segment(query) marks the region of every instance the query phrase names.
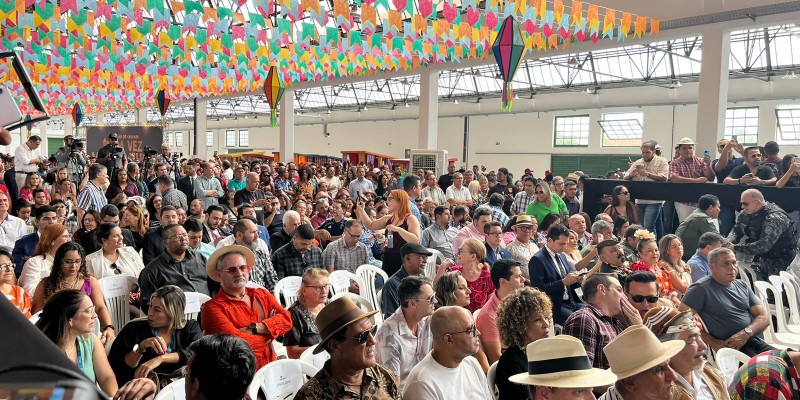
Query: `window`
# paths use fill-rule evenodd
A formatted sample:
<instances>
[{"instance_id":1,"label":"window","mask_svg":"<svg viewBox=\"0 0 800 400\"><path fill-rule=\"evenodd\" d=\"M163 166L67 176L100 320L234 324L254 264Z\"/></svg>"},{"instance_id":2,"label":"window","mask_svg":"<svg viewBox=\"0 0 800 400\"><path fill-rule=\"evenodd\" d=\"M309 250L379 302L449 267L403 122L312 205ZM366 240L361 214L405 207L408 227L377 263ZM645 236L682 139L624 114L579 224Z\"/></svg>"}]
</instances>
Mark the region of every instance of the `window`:
<instances>
[{"instance_id":1,"label":"window","mask_svg":"<svg viewBox=\"0 0 800 400\"><path fill-rule=\"evenodd\" d=\"M225 142L225 146L228 147L235 147L236 145L236 131L234 130L226 130Z\"/></svg>"},{"instance_id":2,"label":"window","mask_svg":"<svg viewBox=\"0 0 800 400\"><path fill-rule=\"evenodd\" d=\"M603 114L603 119L598 122L603 133L602 138L602 147L638 147L641 145L643 133L643 112L632 112L630 113L607 113Z\"/></svg>"},{"instance_id":3,"label":"window","mask_svg":"<svg viewBox=\"0 0 800 400\"><path fill-rule=\"evenodd\" d=\"M239 147L249 147L249 130L245 129L240 129L239 132Z\"/></svg>"},{"instance_id":4,"label":"window","mask_svg":"<svg viewBox=\"0 0 800 400\"><path fill-rule=\"evenodd\" d=\"M740 108L727 108L725 130L724 138L731 139L735 136L739 142L746 146L758 144L758 129L759 107L742 107Z\"/></svg>"},{"instance_id":5,"label":"window","mask_svg":"<svg viewBox=\"0 0 800 400\"><path fill-rule=\"evenodd\" d=\"M174 142L176 147L181 147L183 146L184 136L183 132L175 132L174 135L175 142Z\"/></svg>"},{"instance_id":6,"label":"window","mask_svg":"<svg viewBox=\"0 0 800 400\"><path fill-rule=\"evenodd\" d=\"M786 106L779 106L776 110L778 138L777 137L779 144L797 145L800 144L800 106L796 105Z\"/></svg>"},{"instance_id":7,"label":"window","mask_svg":"<svg viewBox=\"0 0 800 400\"><path fill-rule=\"evenodd\" d=\"M573 116L556 117L555 121L554 146L559 147L588 147L589 137L589 115L579 115Z\"/></svg>"},{"instance_id":8,"label":"window","mask_svg":"<svg viewBox=\"0 0 800 400\"><path fill-rule=\"evenodd\" d=\"M209 147L214 145L214 136L212 131L207 131L206 134L206 146Z\"/></svg>"}]
</instances>

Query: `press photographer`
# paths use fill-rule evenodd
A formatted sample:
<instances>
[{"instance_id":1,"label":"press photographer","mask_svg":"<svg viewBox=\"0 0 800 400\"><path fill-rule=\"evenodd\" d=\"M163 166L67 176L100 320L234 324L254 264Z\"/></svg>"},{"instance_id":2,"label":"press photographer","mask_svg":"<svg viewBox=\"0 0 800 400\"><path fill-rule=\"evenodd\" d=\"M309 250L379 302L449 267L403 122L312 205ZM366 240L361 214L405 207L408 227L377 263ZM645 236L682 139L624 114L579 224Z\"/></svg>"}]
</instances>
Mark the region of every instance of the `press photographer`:
<instances>
[{"instance_id":1,"label":"press photographer","mask_svg":"<svg viewBox=\"0 0 800 400\"><path fill-rule=\"evenodd\" d=\"M85 152L85 141L82 139L76 139L71 135L64 136L64 144L54 155L58 169L67 168L70 175L69 179L74 182L79 182L82 180L84 168L88 161L87 155Z\"/></svg>"},{"instance_id":2,"label":"press photographer","mask_svg":"<svg viewBox=\"0 0 800 400\"><path fill-rule=\"evenodd\" d=\"M167 143L163 143L161 146L161 152L156 158L156 164L161 163L168 165L169 169L168 175L174 179L176 181L183 177L180 173L180 159L184 154L177 152L171 152L171 146Z\"/></svg>"},{"instance_id":3,"label":"press photographer","mask_svg":"<svg viewBox=\"0 0 800 400\"><path fill-rule=\"evenodd\" d=\"M118 145L118 133L111 133L108 137L108 144L102 147L98 152L96 162L103 165L108 169L109 173L118 169L124 168L127 164L127 157L123 148Z\"/></svg>"}]
</instances>

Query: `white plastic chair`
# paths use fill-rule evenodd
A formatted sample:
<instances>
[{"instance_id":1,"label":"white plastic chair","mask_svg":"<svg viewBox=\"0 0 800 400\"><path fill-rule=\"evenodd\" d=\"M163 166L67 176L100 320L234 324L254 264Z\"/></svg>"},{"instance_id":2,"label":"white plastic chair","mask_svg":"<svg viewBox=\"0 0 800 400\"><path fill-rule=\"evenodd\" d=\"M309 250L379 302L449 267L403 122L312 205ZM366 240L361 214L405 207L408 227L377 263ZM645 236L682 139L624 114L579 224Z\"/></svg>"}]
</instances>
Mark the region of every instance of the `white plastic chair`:
<instances>
[{"instance_id":1,"label":"white plastic chair","mask_svg":"<svg viewBox=\"0 0 800 400\"><path fill-rule=\"evenodd\" d=\"M119 330L130 321L130 311L128 307L131 290L131 288L139 283L136 277L125 275L116 275L104 278L98 280L103 294L105 303L112 320L112 324Z\"/></svg>"},{"instance_id":2,"label":"white plastic chair","mask_svg":"<svg viewBox=\"0 0 800 400\"><path fill-rule=\"evenodd\" d=\"M254 282L250 281L248 281L245 286L249 288L266 289L264 286Z\"/></svg>"},{"instance_id":3,"label":"white plastic chair","mask_svg":"<svg viewBox=\"0 0 800 400\"><path fill-rule=\"evenodd\" d=\"M32 324L36 324L40 318L41 316L42 311L40 311L31 315L31 316L29 319L29 320Z\"/></svg>"},{"instance_id":4,"label":"white plastic chair","mask_svg":"<svg viewBox=\"0 0 800 400\"><path fill-rule=\"evenodd\" d=\"M296 301L298 291L302 283L302 277L291 276L290 277L286 277L277 282L273 292L275 297L285 309L290 306Z\"/></svg>"},{"instance_id":5,"label":"white plastic chair","mask_svg":"<svg viewBox=\"0 0 800 400\"><path fill-rule=\"evenodd\" d=\"M791 333L785 329L781 331L779 328L783 325L785 328L785 315L781 312L775 312L778 323L778 329L773 325L771 317L770 323L764 333L764 340L775 347L786 347L797 348L800 343L800 334ZM776 307L779 311L783 309L783 303L781 293L771 283L762 281L756 281L755 285L757 289L757 294L765 308L768 309L768 294L771 290L775 299Z\"/></svg>"},{"instance_id":6,"label":"white plastic chair","mask_svg":"<svg viewBox=\"0 0 800 400\"><path fill-rule=\"evenodd\" d=\"M793 324L791 321L791 317L797 310L797 306L794 288L791 283L781 276L776 275L772 275L768 277L770 282L777 289L779 294L781 294L781 302L782 306L780 310L783 314L785 325L785 330L789 332L800 334L800 324ZM789 304L783 304L783 294L785 293ZM778 308L776 304L775 311L777 314ZM784 329L782 326L780 330Z\"/></svg>"},{"instance_id":7,"label":"white plastic chair","mask_svg":"<svg viewBox=\"0 0 800 400\"><path fill-rule=\"evenodd\" d=\"M181 378L171 383L159 391L159 392L155 398L155 400L186 400L185 385L185 378Z\"/></svg>"},{"instance_id":8,"label":"white plastic chair","mask_svg":"<svg viewBox=\"0 0 800 400\"><path fill-rule=\"evenodd\" d=\"M445 257L441 252L435 249L428 248L427 250L433 254L428 259L426 264L424 273L427 278L432 281L434 280L436 273L437 264L443 262Z\"/></svg>"},{"instance_id":9,"label":"white plastic chair","mask_svg":"<svg viewBox=\"0 0 800 400\"><path fill-rule=\"evenodd\" d=\"M370 301L363 297L359 295L353 293L347 292L342 292L332 297L331 300L334 300L340 297L348 297L361 308L368 312L375 311L375 310ZM383 320L382 316L380 312L372 316L372 318L375 324L378 325L382 324Z\"/></svg>"},{"instance_id":10,"label":"white plastic chair","mask_svg":"<svg viewBox=\"0 0 800 400\"><path fill-rule=\"evenodd\" d=\"M490 367L487 374L487 379L490 392L495 400L499 399L498 398L497 391L495 386L496 376L496 372L499 361L495 361Z\"/></svg>"},{"instance_id":11,"label":"white plastic chair","mask_svg":"<svg viewBox=\"0 0 800 400\"><path fill-rule=\"evenodd\" d=\"M297 360L287 359L285 360L277 360L266 365L257 371L247 391L252 400L258 398L259 388L263 391L265 398L269 400L278 398L283 399L291 399L308 379L308 377L312 377L320 370L312 365Z\"/></svg>"},{"instance_id":12,"label":"white plastic chair","mask_svg":"<svg viewBox=\"0 0 800 400\"><path fill-rule=\"evenodd\" d=\"M196 320L199 313L203 304L211 299L209 296L202 293L196 292L184 292L186 299L185 312L185 316L186 320Z\"/></svg>"},{"instance_id":13,"label":"white plastic chair","mask_svg":"<svg viewBox=\"0 0 800 400\"><path fill-rule=\"evenodd\" d=\"M299 358L300 361L312 365L318 369L322 369L326 361L330 359L330 355L327 351L323 351L315 355L313 351L317 346L311 346L303 352Z\"/></svg>"},{"instance_id":14,"label":"white plastic chair","mask_svg":"<svg viewBox=\"0 0 800 400\"><path fill-rule=\"evenodd\" d=\"M800 297L797 296L800 294L800 285L794 275L785 271L780 271L779 277L783 279L784 285L784 290L786 291L789 302L790 315L789 324L792 325L800 325Z\"/></svg>"},{"instance_id":15,"label":"white plastic chair","mask_svg":"<svg viewBox=\"0 0 800 400\"><path fill-rule=\"evenodd\" d=\"M750 357L740 351L730 348L722 348L717 352L716 359L716 364L722 373L724 381L725 379L726 386L731 383L733 377L740 367L741 364L746 364L750 359Z\"/></svg>"},{"instance_id":16,"label":"white plastic chair","mask_svg":"<svg viewBox=\"0 0 800 400\"><path fill-rule=\"evenodd\" d=\"M360 285L359 289L360 295L370 301L375 310L381 310L381 299L379 293L376 289L375 283L377 274L381 276L385 285L389 278L387 274L381 269L370 264L365 264L358 267L355 274L360 277L363 282Z\"/></svg>"},{"instance_id":17,"label":"white plastic chair","mask_svg":"<svg viewBox=\"0 0 800 400\"><path fill-rule=\"evenodd\" d=\"M356 282L360 287L364 285L364 283L361 278L357 275L349 271L345 270L337 270L332 272L329 276L329 282L331 286L331 294L335 296L335 295L349 290L351 280Z\"/></svg>"}]
</instances>

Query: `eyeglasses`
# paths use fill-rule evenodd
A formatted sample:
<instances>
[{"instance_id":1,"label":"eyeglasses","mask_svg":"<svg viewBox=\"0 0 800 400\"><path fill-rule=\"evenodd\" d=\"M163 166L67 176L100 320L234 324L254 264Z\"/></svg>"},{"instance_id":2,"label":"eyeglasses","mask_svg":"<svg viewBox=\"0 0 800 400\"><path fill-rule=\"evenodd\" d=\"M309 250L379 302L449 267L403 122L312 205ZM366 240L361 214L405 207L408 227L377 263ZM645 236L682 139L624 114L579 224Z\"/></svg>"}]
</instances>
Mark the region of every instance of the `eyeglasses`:
<instances>
[{"instance_id":1,"label":"eyeglasses","mask_svg":"<svg viewBox=\"0 0 800 400\"><path fill-rule=\"evenodd\" d=\"M622 195L628 195L631 193L628 191L623 191L619 193Z\"/></svg>"},{"instance_id":2,"label":"eyeglasses","mask_svg":"<svg viewBox=\"0 0 800 400\"><path fill-rule=\"evenodd\" d=\"M11 264L0 264L0 271L7 272L13 271L14 270L14 266Z\"/></svg>"},{"instance_id":3,"label":"eyeglasses","mask_svg":"<svg viewBox=\"0 0 800 400\"><path fill-rule=\"evenodd\" d=\"M370 328L370 329L363 332L354 337L347 337L345 338L353 339L357 341L359 345L363 345L364 344L368 341L370 336L375 337L375 336L377 332L377 325Z\"/></svg>"},{"instance_id":4,"label":"eyeglasses","mask_svg":"<svg viewBox=\"0 0 800 400\"><path fill-rule=\"evenodd\" d=\"M233 276L235 275L237 271L238 271L244 274L248 271L249 267L246 265L242 265L238 266L231 266L224 270L228 275Z\"/></svg>"},{"instance_id":5,"label":"eyeglasses","mask_svg":"<svg viewBox=\"0 0 800 400\"><path fill-rule=\"evenodd\" d=\"M115 274L118 275L122 274L122 272L119 268L116 263L112 263L110 266L114 271Z\"/></svg>"},{"instance_id":6,"label":"eyeglasses","mask_svg":"<svg viewBox=\"0 0 800 400\"><path fill-rule=\"evenodd\" d=\"M502 235L502 232L491 232L486 234L487 235L496 236L498 237Z\"/></svg>"},{"instance_id":7,"label":"eyeglasses","mask_svg":"<svg viewBox=\"0 0 800 400\"><path fill-rule=\"evenodd\" d=\"M536 191L533 193L538 194L545 194L545 192L543 191Z\"/></svg>"},{"instance_id":8,"label":"eyeglasses","mask_svg":"<svg viewBox=\"0 0 800 400\"><path fill-rule=\"evenodd\" d=\"M635 295L631 296L632 301L636 303L641 303L646 300L647 300L648 303L653 304L657 302L659 298L658 296L650 296L638 295Z\"/></svg>"},{"instance_id":9,"label":"eyeglasses","mask_svg":"<svg viewBox=\"0 0 800 400\"><path fill-rule=\"evenodd\" d=\"M66 265L80 265L82 260L78 259L79 260L63 260L63 263Z\"/></svg>"},{"instance_id":10,"label":"eyeglasses","mask_svg":"<svg viewBox=\"0 0 800 400\"><path fill-rule=\"evenodd\" d=\"M428 304L434 304L436 301L435 294L431 294L427 299L421 298L414 298L410 300L414 300L421 301L423 300L427 300Z\"/></svg>"},{"instance_id":11,"label":"eyeglasses","mask_svg":"<svg viewBox=\"0 0 800 400\"><path fill-rule=\"evenodd\" d=\"M318 292L324 292L329 290L331 286L330 284L326 285L322 285L316 286L308 285L304 285L305 287L314 289L315 290Z\"/></svg>"},{"instance_id":12,"label":"eyeglasses","mask_svg":"<svg viewBox=\"0 0 800 400\"><path fill-rule=\"evenodd\" d=\"M448 333L448 335L452 335L464 333L468 333L473 337L477 336L478 330L476 325L472 325L463 331Z\"/></svg>"},{"instance_id":13,"label":"eyeglasses","mask_svg":"<svg viewBox=\"0 0 800 400\"><path fill-rule=\"evenodd\" d=\"M533 231L533 227L531 226L516 226L515 229L516 229L527 232Z\"/></svg>"}]
</instances>

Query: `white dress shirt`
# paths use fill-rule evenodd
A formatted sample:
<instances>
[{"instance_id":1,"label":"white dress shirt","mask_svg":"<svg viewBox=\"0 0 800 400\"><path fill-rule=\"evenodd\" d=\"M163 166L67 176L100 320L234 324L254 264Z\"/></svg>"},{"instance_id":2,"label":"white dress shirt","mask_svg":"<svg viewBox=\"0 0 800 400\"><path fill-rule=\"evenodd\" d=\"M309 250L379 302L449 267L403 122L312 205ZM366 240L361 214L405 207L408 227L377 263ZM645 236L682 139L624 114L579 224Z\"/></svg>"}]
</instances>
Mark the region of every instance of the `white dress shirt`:
<instances>
[{"instance_id":1,"label":"white dress shirt","mask_svg":"<svg viewBox=\"0 0 800 400\"><path fill-rule=\"evenodd\" d=\"M30 161L37 158L42 159L41 153L39 149L31 150L26 142L15 148L14 159L15 172L34 172L38 170L38 164L30 164Z\"/></svg>"},{"instance_id":2,"label":"white dress shirt","mask_svg":"<svg viewBox=\"0 0 800 400\"><path fill-rule=\"evenodd\" d=\"M24 265L19 278L19 286L22 286L30 296L32 299L36 288L41 280L46 277L50 276L52 268L55 260L48 254L45 256L35 256L28 259Z\"/></svg>"},{"instance_id":3,"label":"white dress shirt","mask_svg":"<svg viewBox=\"0 0 800 400\"><path fill-rule=\"evenodd\" d=\"M6 217L0 224L0 246L7 246L13 248L16 241L28 232L28 227L22 219L9 214Z\"/></svg>"}]
</instances>

